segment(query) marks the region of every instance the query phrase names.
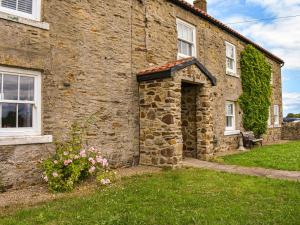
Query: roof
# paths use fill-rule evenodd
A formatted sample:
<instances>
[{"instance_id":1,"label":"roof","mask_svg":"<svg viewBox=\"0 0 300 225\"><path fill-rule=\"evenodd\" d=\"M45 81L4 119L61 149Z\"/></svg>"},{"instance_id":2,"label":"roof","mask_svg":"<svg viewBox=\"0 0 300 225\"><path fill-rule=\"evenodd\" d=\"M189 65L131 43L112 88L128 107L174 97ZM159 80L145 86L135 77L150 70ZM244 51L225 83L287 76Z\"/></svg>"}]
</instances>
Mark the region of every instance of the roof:
<instances>
[{"instance_id":1,"label":"roof","mask_svg":"<svg viewBox=\"0 0 300 225\"><path fill-rule=\"evenodd\" d=\"M188 57L190 58L186 58L170 62L160 66L154 67L144 70L137 74L137 77L138 81L145 81L159 79L170 78L174 72L181 70L187 67L192 65L196 65L203 73L212 83L213 86L215 86L217 81L215 77L195 58L193 57Z\"/></svg>"},{"instance_id":2,"label":"roof","mask_svg":"<svg viewBox=\"0 0 300 225\"><path fill-rule=\"evenodd\" d=\"M279 63L284 63L284 61L280 58L270 52L241 34L226 25L220 21L209 15L207 13L196 7L183 0L167 0L179 6L184 9L185 9L202 18L206 20L220 28L224 30L243 41L248 44L252 45L264 53L268 56L273 59Z\"/></svg>"}]
</instances>

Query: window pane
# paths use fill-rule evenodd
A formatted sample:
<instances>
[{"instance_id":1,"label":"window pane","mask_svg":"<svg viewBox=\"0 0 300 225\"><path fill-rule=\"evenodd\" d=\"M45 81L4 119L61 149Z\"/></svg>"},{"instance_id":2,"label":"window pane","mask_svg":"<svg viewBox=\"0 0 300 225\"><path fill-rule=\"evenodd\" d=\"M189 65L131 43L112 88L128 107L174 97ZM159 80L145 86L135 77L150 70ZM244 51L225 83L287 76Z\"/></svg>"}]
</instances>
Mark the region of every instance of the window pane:
<instances>
[{"instance_id":1,"label":"window pane","mask_svg":"<svg viewBox=\"0 0 300 225\"><path fill-rule=\"evenodd\" d=\"M21 76L20 79L20 95L19 100L24 100L33 101L34 99L34 78L32 77L27 77Z\"/></svg>"},{"instance_id":2,"label":"window pane","mask_svg":"<svg viewBox=\"0 0 300 225\"><path fill-rule=\"evenodd\" d=\"M18 127L32 127L32 111L33 105L29 104L18 104Z\"/></svg>"},{"instance_id":3,"label":"window pane","mask_svg":"<svg viewBox=\"0 0 300 225\"><path fill-rule=\"evenodd\" d=\"M231 116L233 115L233 104L228 104L227 107L226 111L226 115Z\"/></svg>"},{"instance_id":4,"label":"window pane","mask_svg":"<svg viewBox=\"0 0 300 225\"><path fill-rule=\"evenodd\" d=\"M1 2L1 6L7 8L11 9L16 10L16 4L17 0L2 0Z\"/></svg>"},{"instance_id":5,"label":"window pane","mask_svg":"<svg viewBox=\"0 0 300 225\"><path fill-rule=\"evenodd\" d=\"M227 45L226 48L226 56L233 59L235 54L235 48L233 46L229 45Z\"/></svg>"},{"instance_id":6,"label":"window pane","mask_svg":"<svg viewBox=\"0 0 300 225\"><path fill-rule=\"evenodd\" d=\"M227 116L226 119L226 127L233 127L233 123L232 120L233 122L233 117L229 116Z\"/></svg>"},{"instance_id":7,"label":"window pane","mask_svg":"<svg viewBox=\"0 0 300 225\"><path fill-rule=\"evenodd\" d=\"M192 51L193 47L192 44L187 43L183 41L180 41L179 39L178 48L179 53L189 56L192 56Z\"/></svg>"},{"instance_id":8,"label":"window pane","mask_svg":"<svg viewBox=\"0 0 300 225\"><path fill-rule=\"evenodd\" d=\"M234 60L229 58L226 59L227 63L227 68L231 70L235 69L234 68Z\"/></svg>"},{"instance_id":9,"label":"window pane","mask_svg":"<svg viewBox=\"0 0 300 225\"><path fill-rule=\"evenodd\" d=\"M4 99L7 100L18 100L18 76L12 75L6 75L5 73L3 81L3 87Z\"/></svg>"},{"instance_id":10,"label":"window pane","mask_svg":"<svg viewBox=\"0 0 300 225\"><path fill-rule=\"evenodd\" d=\"M17 104L2 103L2 128L16 128L16 112Z\"/></svg>"},{"instance_id":11,"label":"window pane","mask_svg":"<svg viewBox=\"0 0 300 225\"><path fill-rule=\"evenodd\" d=\"M34 0L18 0L18 11L24 12L25 13L32 14L32 1Z\"/></svg>"}]
</instances>

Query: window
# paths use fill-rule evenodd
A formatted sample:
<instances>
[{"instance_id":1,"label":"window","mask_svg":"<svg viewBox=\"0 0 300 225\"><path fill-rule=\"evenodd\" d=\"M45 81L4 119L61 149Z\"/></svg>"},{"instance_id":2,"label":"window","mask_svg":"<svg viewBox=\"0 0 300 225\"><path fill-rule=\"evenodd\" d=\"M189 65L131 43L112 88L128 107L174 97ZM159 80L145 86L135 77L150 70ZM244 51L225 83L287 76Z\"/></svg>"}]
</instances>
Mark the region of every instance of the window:
<instances>
[{"instance_id":1,"label":"window","mask_svg":"<svg viewBox=\"0 0 300 225\"><path fill-rule=\"evenodd\" d=\"M270 128L272 125L272 120L271 111L271 107L269 107L269 112L268 125Z\"/></svg>"},{"instance_id":2,"label":"window","mask_svg":"<svg viewBox=\"0 0 300 225\"><path fill-rule=\"evenodd\" d=\"M235 103L233 102L226 102L226 131L231 131L235 130Z\"/></svg>"},{"instance_id":3,"label":"window","mask_svg":"<svg viewBox=\"0 0 300 225\"><path fill-rule=\"evenodd\" d=\"M0 11L18 16L27 18L35 20L40 20L40 16L41 0L0 0Z\"/></svg>"},{"instance_id":4,"label":"window","mask_svg":"<svg viewBox=\"0 0 300 225\"><path fill-rule=\"evenodd\" d=\"M226 73L230 75L236 75L236 47L233 45L227 42L226 43Z\"/></svg>"},{"instance_id":5,"label":"window","mask_svg":"<svg viewBox=\"0 0 300 225\"><path fill-rule=\"evenodd\" d=\"M278 105L274 105L274 127L279 127L280 126L279 121L279 106Z\"/></svg>"},{"instance_id":6,"label":"window","mask_svg":"<svg viewBox=\"0 0 300 225\"><path fill-rule=\"evenodd\" d=\"M0 136L16 136L20 135L24 136L33 135L40 135L41 130L40 127L41 105L40 101L41 95L40 91L41 89L40 74L39 72L0 67Z\"/></svg>"},{"instance_id":7,"label":"window","mask_svg":"<svg viewBox=\"0 0 300 225\"><path fill-rule=\"evenodd\" d=\"M179 19L177 19L177 23L178 41L178 58L193 57L191 56L196 57L196 31L195 27Z\"/></svg>"},{"instance_id":8,"label":"window","mask_svg":"<svg viewBox=\"0 0 300 225\"><path fill-rule=\"evenodd\" d=\"M273 85L274 79L274 74L272 69L271 72L271 77L270 84Z\"/></svg>"}]
</instances>

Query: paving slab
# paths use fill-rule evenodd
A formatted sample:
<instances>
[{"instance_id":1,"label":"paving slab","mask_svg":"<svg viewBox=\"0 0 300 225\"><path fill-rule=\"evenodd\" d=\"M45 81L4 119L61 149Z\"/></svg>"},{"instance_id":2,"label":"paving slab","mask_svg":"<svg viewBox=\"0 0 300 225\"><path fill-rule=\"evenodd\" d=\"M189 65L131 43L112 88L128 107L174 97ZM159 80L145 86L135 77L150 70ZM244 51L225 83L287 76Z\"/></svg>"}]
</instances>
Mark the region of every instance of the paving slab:
<instances>
[{"instance_id":1,"label":"paving slab","mask_svg":"<svg viewBox=\"0 0 300 225\"><path fill-rule=\"evenodd\" d=\"M214 171L219 171L237 174L255 176L262 177L266 177L275 179L279 179L296 181L300 181L300 171L287 171L271 169L252 167L245 167L234 165L227 165L211 162L190 158L186 158L183 162L183 166L186 167L198 168L216 170Z\"/></svg>"}]
</instances>

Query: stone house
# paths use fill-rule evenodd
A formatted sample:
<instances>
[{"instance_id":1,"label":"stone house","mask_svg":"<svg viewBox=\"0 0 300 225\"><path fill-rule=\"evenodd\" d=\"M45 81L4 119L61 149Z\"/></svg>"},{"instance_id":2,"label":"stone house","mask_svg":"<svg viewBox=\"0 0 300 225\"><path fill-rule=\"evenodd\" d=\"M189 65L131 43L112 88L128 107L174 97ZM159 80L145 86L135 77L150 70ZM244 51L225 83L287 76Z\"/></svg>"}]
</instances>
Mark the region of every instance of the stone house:
<instances>
[{"instance_id":1,"label":"stone house","mask_svg":"<svg viewBox=\"0 0 300 225\"><path fill-rule=\"evenodd\" d=\"M90 145L98 146L108 155L115 166L131 166L141 164L164 166L178 166L184 157L208 158L220 151L227 151L238 147L239 131L243 130L241 121L242 113L237 103L238 98L242 92L240 76L240 52L250 43L263 52L272 66L273 72L272 84L273 88L272 106L270 110L269 130L264 139L266 143L281 139L282 104L281 87L281 68L284 62L279 58L207 14L205 0L196 0L193 6L182 0L116 0L112 1L34 0L0 0L0 150L0 183L6 187L18 187L39 182L40 172L37 165L40 160L54 152L54 142L65 140L72 124L76 122L82 122L93 115L93 123L88 129L85 141Z\"/></svg>"}]
</instances>

